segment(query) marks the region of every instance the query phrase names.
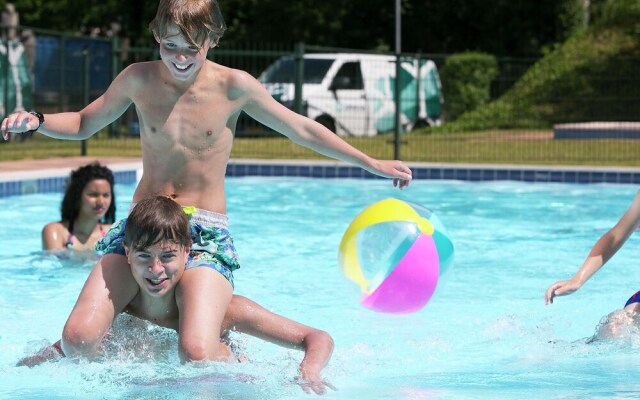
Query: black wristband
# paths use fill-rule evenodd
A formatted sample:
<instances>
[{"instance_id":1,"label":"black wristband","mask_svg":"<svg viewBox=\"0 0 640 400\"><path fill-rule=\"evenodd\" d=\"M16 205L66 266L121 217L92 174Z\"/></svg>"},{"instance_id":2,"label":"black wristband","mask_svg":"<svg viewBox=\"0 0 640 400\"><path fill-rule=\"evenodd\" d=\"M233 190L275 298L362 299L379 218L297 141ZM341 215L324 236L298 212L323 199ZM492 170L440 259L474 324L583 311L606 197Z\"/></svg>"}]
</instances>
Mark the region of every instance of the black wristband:
<instances>
[{"instance_id":1,"label":"black wristband","mask_svg":"<svg viewBox=\"0 0 640 400\"><path fill-rule=\"evenodd\" d=\"M27 132L32 133L36 131L41 127L45 120L43 114L39 112L34 110L35 111L30 111L29 114L31 114L37 117L39 121L39 123L38 127Z\"/></svg>"}]
</instances>

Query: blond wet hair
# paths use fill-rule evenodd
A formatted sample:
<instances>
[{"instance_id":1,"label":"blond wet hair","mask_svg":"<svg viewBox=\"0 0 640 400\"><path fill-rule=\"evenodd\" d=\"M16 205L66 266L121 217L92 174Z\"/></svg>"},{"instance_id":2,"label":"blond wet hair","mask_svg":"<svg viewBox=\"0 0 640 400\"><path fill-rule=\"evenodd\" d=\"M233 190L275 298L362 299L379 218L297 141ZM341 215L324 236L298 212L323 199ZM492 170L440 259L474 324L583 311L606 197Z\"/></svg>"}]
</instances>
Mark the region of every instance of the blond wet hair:
<instances>
[{"instance_id":1,"label":"blond wet hair","mask_svg":"<svg viewBox=\"0 0 640 400\"><path fill-rule=\"evenodd\" d=\"M168 27L172 24L176 26L184 38L192 45L202 48L205 44L206 40L210 40L210 47L215 46L223 35L227 27L225 23L217 0L160 0L156 15L149 25L151 32L159 39L167 36Z\"/></svg>"}]
</instances>

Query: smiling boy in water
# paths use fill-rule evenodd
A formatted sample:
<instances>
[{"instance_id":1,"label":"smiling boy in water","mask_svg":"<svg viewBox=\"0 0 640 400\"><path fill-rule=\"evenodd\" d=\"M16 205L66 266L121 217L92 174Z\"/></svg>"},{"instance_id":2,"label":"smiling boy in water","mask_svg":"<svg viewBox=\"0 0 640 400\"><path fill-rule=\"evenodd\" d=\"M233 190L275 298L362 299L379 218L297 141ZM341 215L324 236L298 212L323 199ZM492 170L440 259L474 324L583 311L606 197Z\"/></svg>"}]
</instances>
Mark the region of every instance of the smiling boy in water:
<instances>
[{"instance_id":1,"label":"smiling boy in water","mask_svg":"<svg viewBox=\"0 0 640 400\"><path fill-rule=\"evenodd\" d=\"M357 165L374 174L393 179L393 184L402 189L410 184L411 170L399 160L375 160L354 148L318 123L293 112L274 100L258 81L246 72L225 67L205 59L208 50L216 46L226 27L216 0L160 0L158 10L149 27L160 47L161 60L131 64L118 75L104 94L80 111L51 114L19 112L7 116L0 125L3 134L36 130L49 137L74 140L86 139L119 117L131 104L135 105L139 121L143 163L143 174L132 199L137 202L146 197L159 194L170 196L181 205L197 207L191 222L199 221L201 228L193 239L192 251L199 252L192 261L201 268L188 268L176 288L177 307L181 310L179 322L181 357L186 360L225 360L230 352L215 336L203 332L219 331L233 294L233 272L239 265L227 224L224 179L238 117L242 111L297 143L324 155ZM123 309L135 295L137 287L128 270L126 256L111 252L103 256L91 273L80 295L81 304L92 305L85 308L76 307L63 332L62 349L69 355L92 354L103 334L102 330L92 331L87 326L107 327L117 311Z\"/></svg>"},{"instance_id":2,"label":"smiling boy in water","mask_svg":"<svg viewBox=\"0 0 640 400\"><path fill-rule=\"evenodd\" d=\"M160 326L179 331L181 311L176 298L176 287L187 269L199 267L190 264L191 237L193 232L183 208L174 201L164 196L155 196L140 201L132 210L126 221L120 221L119 225L126 225L117 234L108 235L101 243L103 247L123 247L129 266L130 279L137 284L135 294L122 309L115 310L116 314L125 313ZM226 312L219 333L209 329L201 333L216 337L221 336L227 339L230 331L242 332L288 347L305 350L305 355L299 367L301 385L305 391L312 390L319 394L325 393L327 387L334 389L331 384L323 380L320 373L329 360L333 349L333 340L326 332L306 326L273 313L245 297L234 295ZM17 365L33 366L64 353L59 342L21 361ZM89 330L102 330L101 345L110 328L111 323L107 326L88 326ZM80 296L71 314L86 307L85 298ZM98 354L101 346L96 346L94 353Z\"/></svg>"}]
</instances>

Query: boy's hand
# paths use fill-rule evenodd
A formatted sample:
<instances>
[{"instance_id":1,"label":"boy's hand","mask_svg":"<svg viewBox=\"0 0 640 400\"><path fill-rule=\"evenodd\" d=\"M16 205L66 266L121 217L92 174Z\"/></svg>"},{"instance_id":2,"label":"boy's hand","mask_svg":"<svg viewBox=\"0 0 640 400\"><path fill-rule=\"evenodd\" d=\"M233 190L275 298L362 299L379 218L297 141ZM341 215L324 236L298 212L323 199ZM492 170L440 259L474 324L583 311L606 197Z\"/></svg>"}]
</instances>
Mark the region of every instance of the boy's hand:
<instances>
[{"instance_id":1,"label":"boy's hand","mask_svg":"<svg viewBox=\"0 0 640 400\"><path fill-rule=\"evenodd\" d=\"M327 381L323 380L318 374L313 374L301 371L301 375L294 380L302 388L305 393L309 394L312 392L319 395L324 395L327 391L327 387L333 390L337 390L332 384Z\"/></svg>"},{"instance_id":2,"label":"boy's hand","mask_svg":"<svg viewBox=\"0 0 640 400\"><path fill-rule=\"evenodd\" d=\"M393 179L393 185L401 190L409 185L412 179L412 172L410 168L405 165L402 161L396 160L378 160L374 167L375 171L378 175Z\"/></svg>"},{"instance_id":3,"label":"boy's hand","mask_svg":"<svg viewBox=\"0 0 640 400\"><path fill-rule=\"evenodd\" d=\"M11 114L4 118L0 126L0 132L2 132L3 139L7 141L9 133L21 133L30 131L30 130L38 128L39 124L39 119L34 115L25 111L20 111Z\"/></svg>"},{"instance_id":4,"label":"boy's hand","mask_svg":"<svg viewBox=\"0 0 640 400\"><path fill-rule=\"evenodd\" d=\"M581 286L580 284L571 280L567 280L563 281L559 281L553 284L546 290L545 295L545 305L548 304L553 303L553 299L558 296L562 296L571 294L578 290Z\"/></svg>"}]
</instances>

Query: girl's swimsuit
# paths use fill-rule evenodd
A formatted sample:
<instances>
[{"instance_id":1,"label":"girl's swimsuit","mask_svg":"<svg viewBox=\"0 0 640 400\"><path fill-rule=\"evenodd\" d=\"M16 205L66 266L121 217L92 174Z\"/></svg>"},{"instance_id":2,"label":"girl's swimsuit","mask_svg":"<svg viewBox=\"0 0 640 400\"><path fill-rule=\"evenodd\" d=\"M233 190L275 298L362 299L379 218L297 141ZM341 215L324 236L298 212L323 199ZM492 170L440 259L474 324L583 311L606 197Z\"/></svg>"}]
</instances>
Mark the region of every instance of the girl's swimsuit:
<instances>
[{"instance_id":1,"label":"girl's swimsuit","mask_svg":"<svg viewBox=\"0 0 640 400\"><path fill-rule=\"evenodd\" d=\"M70 226L71 230L69 232L66 244L65 245L67 249L72 249L74 245L74 241L75 237L72 231L73 227L72 225ZM104 232L102 224L99 224L99 229L102 237L104 238L106 232Z\"/></svg>"},{"instance_id":2,"label":"girl's swimsuit","mask_svg":"<svg viewBox=\"0 0 640 400\"><path fill-rule=\"evenodd\" d=\"M626 303L624 307L634 303L639 303L640 301L640 291L639 291L632 295Z\"/></svg>"},{"instance_id":3,"label":"girl's swimsuit","mask_svg":"<svg viewBox=\"0 0 640 400\"><path fill-rule=\"evenodd\" d=\"M237 252L228 228L227 216L222 214L196 208L189 216L191 236L193 242L185 270L196 267L209 267L219 272L233 285L233 271L240 267ZM96 245L96 251L102 255L111 253L125 255L124 244L124 237L126 222L126 218L116 223Z\"/></svg>"}]
</instances>

